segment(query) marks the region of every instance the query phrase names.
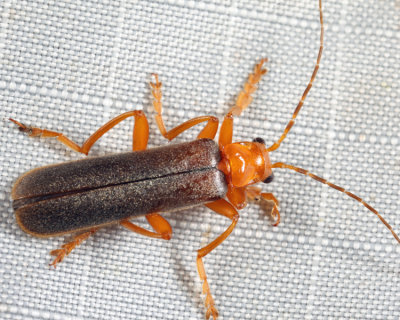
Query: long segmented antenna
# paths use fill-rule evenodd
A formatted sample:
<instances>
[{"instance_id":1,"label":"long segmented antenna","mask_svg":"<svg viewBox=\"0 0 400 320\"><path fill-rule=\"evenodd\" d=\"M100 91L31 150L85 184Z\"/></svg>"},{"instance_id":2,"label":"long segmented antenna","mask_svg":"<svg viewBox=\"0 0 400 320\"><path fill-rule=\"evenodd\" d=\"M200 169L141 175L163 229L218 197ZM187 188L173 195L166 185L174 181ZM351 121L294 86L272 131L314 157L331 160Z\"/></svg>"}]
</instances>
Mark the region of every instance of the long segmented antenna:
<instances>
[{"instance_id":1,"label":"long segmented antenna","mask_svg":"<svg viewBox=\"0 0 400 320\"><path fill-rule=\"evenodd\" d=\"M277 149L278 149L283 140L284 140L294 124L295 124L295 120L299 112L302 107L307 96L311 88L316 77L318 71L323 49L323 45L324 41L323 37L324 33L323 17L321 0L319 0L320 24L320 46L318 55L315 67L309 82L293 114L291 119L288 123L283 133L277 142L276 142L267 149L268 153Z\"/></svg>"},{"instance_id":2,"label":"long segmented antenna","mask_svg":"<svg viewBox=\"0 0 400 320\"><path fill-rule=\"evenodd\" d=\"M272 168L284 168L289 169L310 177L315 180L327 185L337 190L346 194L350 197L354 199L362 204L379 218L384 225L389 229L396 240L400 243L400 239L388 222L371 206L367 203L361 198L339 186L332 183L323 178L317 176L304 169L290 165L280 162L272 164Z\"/></svg>"}]
</instances>

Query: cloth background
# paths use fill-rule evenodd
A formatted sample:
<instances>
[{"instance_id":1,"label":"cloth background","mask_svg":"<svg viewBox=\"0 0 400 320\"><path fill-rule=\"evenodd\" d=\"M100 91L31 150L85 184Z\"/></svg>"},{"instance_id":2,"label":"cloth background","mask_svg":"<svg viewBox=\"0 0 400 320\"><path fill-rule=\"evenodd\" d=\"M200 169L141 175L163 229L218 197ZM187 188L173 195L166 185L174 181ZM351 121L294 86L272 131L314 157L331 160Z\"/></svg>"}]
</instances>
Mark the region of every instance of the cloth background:
<instances>
[{"instance_id":1,"label":"cloth background","mask_svg":"<svg viewBox=\"0 0 400 320\"><path fill-rule=\"evenodd\" d=\"M165 214L175 231L171 242L147 239L116 226L103 229L76 250L55 271L46 265L51 261L49 251L60 246L68 237L45 239L34 238L18 229L11 205L10 192L13 183L22 173L35 167L85 157L69 150L55 141L26 138L7 118L11 117L31 125L61 131L79 144L112 117L132 109L144 109L150 120L150 147L166 144L155 125L148 82L156 71L164 85L164 118L168 129L198 115L216 115L221 119L231 106L255 64L263 57L269 57L268 73L263 79L251 105L235 122L235 140L250 140L259 136L271 144L281 135L311 75L319 47L318 1L215 1L211 0L195 1L6 1L1 1L0 50L0 157L1 169L0 192L0 319L203 319L205 310L195 263L196 250L212 240L229 225L229 221L203 208ZM222 319L400 319L399 246L381 222L364 207L347 196L291 171L275 170L275 182L262 188L281 200L282 223L273 228L267 214L255 203L243 210L237 227L231 236L204 260L212 291ZM271 155L272 161L282 161L308 169L359 195L376 208L400 233L400 30L400 1L323 1L326 41L319 74L294 127L280 148ZM126 121L104 136L92 149L91 156L130 150L133 121ZM188 141L195 137L200 127L181 135L176 141Z\"/></svg>"}]
</instances>

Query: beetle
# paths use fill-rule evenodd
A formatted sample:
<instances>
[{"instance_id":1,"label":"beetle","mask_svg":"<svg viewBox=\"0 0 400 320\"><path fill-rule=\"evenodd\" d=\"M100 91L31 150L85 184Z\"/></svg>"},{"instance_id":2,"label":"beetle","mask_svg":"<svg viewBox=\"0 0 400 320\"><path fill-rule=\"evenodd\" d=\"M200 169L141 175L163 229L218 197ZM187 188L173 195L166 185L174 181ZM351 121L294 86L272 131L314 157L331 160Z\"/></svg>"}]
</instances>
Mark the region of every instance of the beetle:
<instances>
[{"instance_id":1,"label":"beetle","mask_svg":"<svg viewBox=\"0 0 400 320\"><path fill-rule=\"evenodd\" d=\"M197 252L197 267L205 296L206 318L217 319L218 314L207 279L203 258L225 240L234 229L239 219L238 211L245 207L248 199L258 199L273 202L272 214L275 218L274 226L280 222L279 203L272 193L263 193L255 184L260 182L269 183L273 181L273 168L286 168L310 177L350 196L378 216L400 244L400 239L391 227L376 210L359 197L336 185L303 169L281 162L271 164L269 154L278 148L292 128L317 75L322 55L324 27L321 0L319 0L320 26L320 46L316 64L309 82L292 116L280 138L268 148L262 138L256 138L250 142L232 142L234 116L238 116L250 105L254 91L267 70L263 67L268 59L262 59L255 67L234 105L224 117L220 130L218 143L214 142L219 124L218 119L212 116L196 117L167 132L162 117L162 84L154 73L155 82L151 83L156 122L161 133L167 140L172 140L186 130L200 123L206 123L195 141L146 150L149 132L147 118L142 111L130 111L116 117L101 127L80 146L61 133L29 126L10 118L21 130L32 137L55 138L73 150L87 155L95 142L110 129L127 118L134 117L135 121L133 132L133 152L86 159L34 169L21 176L15 183L12 191L13 205L19 226L26 232L38 237L47 237L82 232L71 241L50 253L56 257L51 265L55 267L76 247L102 227L117 223L134 232L150 237L168 240L173 236L171 226L159 213L202 204L219 214L232 220L230 226L213 241ZM128 219L144 215L154 231L150 231L133 223Z\"/></svg>"}]
</instances>

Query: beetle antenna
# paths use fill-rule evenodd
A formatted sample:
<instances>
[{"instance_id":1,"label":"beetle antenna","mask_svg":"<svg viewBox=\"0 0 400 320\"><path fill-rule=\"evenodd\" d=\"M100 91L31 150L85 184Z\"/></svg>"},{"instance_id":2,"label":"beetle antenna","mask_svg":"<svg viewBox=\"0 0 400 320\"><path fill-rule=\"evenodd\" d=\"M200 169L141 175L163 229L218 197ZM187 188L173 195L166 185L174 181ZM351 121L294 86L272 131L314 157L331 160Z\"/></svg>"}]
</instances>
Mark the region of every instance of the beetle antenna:
<instances>
[{"instance_id":1,"label":"beetle antenna","mask_svg":"<svg viewBox=\"0 0 400 320\"><path fill-rule=\"evenodd\" d=\"M346 194L350 197L361 203L368 209L378 217L385 226L389 229L396 240L400 243L400 239L388 222L371 206L367 203L361 198L339 186L336 185L322 178L315 175L304 169L290 165L280 162L272 164L272 168L284 168L289 169L310 177L315 180L328 185L328 186Z\"/></svg>"},{"instance_id":2,"label":"beetle antenna","mask_svg":"<svg viewBox=\"0 0 400 320\"><path fill-rule=\"evenodd\" d=\"M319 0L320 24L320 46L318 55L317 59L312 75L308 84L293 114L291 119L286 126L283 133L278 141L277 141L266 150L270 152L278 149L283 140L284 140L294 124L295 124L295 120L299 112L302 107L307 96L311 88L316 77L318 71L323 49L324 39L323 40L324 30L322 7L321 0Z\"/></svg>"}]
</instances>

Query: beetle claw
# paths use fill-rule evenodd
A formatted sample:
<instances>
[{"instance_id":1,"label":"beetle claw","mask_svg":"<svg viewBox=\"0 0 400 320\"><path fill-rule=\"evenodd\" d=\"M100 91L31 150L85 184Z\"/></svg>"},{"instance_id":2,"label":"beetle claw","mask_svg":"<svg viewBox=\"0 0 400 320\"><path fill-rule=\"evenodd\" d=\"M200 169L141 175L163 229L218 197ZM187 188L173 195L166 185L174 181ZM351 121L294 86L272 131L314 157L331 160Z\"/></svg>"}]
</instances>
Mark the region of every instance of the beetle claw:
<instances>
[{"instance_id":1,"label":"beetle claw","mask_svg":"<svg viewBox=\"0 0 400 320\"><path fill-rule=\"evenodd\" d=\"M66 254L67 253L65 249L57 249L50 252L50 255L55 256L57 256L56 257L50 265L49 263L49 266L53 266L55 268L58 263L62 262Z\"/></svg>"},{"instance_id":2,"label":"beetle claw","mask_svg":"<svg viewBox=\"0 0 400 320\"><path fill-rule=\"evenodd\" d=\"M275 220L275 222L273 224L274 227L278 226L280 222L280 215L277 205L275 204L271 214L272 216Z\"/></svg>"}]
</instances>

